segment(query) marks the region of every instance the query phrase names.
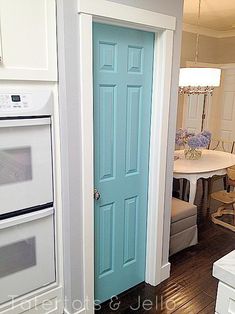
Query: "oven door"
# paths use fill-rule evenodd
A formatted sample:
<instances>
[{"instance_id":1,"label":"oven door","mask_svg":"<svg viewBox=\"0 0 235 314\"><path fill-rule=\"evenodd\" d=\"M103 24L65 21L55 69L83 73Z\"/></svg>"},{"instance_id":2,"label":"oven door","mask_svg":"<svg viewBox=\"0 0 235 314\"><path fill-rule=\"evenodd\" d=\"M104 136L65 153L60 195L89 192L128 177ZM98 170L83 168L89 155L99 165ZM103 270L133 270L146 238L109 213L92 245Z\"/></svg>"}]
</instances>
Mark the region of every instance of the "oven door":
<instances>
[{"instance_id":1,"label":"oven door","mask_svg":"<svg viewBox=\"0 0 235 314\"><path fill-rule=\"evenodd\" d=\"M32 119L0 120L0 198L1 202L0 211L0 215L28 208L53 202L52 168L51 139L51 118L36 118Z\"/></svg>"},{"instance_id":2,"label":"oven door","mask_svg":"<svg viewBox=\"0 0 235 314\"><path fill-rule=\"evenodd\" d=\"M53 208L47 209L16 217L0 221L0 304L28 293L47 285L55 281L55 258L54 237Z\"/></svg>"}]
</instances>

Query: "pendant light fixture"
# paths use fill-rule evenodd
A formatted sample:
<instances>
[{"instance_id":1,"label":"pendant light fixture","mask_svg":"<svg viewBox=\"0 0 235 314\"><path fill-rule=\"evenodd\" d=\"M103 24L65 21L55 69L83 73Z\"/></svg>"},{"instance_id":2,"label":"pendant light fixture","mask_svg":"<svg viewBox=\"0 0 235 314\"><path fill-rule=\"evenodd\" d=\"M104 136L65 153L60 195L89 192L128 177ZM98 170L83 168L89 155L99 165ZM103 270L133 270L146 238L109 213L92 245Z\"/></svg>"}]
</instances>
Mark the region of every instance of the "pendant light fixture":
<instances>
[{"instance_id":1,"label":"pendant light fixture","mask_svg":"<svg viewBox=\"0 0 235 314\"><path fill-rule=\"evenodd\" d=\"M215 68L207 68L194 67L190 68L180 68L179 87L179 93L182 94L208 94L208 93L212 94L214 87L218 87L220 84L221 69ZM195 65L197 65L199 52L199 32L197 32L196 44L195 59ZM199 27L200 18L201 12L201 0L199 0L198 11L197 26Z\"/></svg>"}]
</instances>

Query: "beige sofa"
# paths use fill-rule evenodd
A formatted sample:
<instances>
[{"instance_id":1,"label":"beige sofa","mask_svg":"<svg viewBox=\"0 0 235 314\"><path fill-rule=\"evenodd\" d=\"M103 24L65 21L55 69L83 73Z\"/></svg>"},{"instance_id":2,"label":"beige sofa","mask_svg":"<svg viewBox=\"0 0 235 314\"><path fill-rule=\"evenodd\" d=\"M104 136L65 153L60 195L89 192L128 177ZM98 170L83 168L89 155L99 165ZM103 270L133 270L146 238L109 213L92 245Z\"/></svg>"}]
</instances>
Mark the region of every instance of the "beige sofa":
<instances>
[{"instance_id":1,"label":"beige sofa","mask_svg":"<svg viewBox=\"0 0 235 314\"><path fill-rule=\"evenodd\" d=\"M171 222L170 245L170 256L186 248L198 243L198 239L197 216L197 207L190 203L174 198L172 198Z\"/></svg>"}]
</instances>

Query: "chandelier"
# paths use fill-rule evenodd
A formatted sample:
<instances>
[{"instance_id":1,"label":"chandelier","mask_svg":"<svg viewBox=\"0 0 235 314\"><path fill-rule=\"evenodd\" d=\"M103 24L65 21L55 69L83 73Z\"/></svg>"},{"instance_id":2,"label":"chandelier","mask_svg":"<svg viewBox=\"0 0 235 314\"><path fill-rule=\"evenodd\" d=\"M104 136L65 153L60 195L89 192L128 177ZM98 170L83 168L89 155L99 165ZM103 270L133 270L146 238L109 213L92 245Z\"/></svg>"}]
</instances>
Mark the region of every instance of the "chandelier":
<instances>
[{"instance_id":1,"label":"chandelier","mask_svg":"<svg viewBox=\"0 0 235 314\"><path fill-rule=\"evenodd\" d=\"M179 85L179 94L212 94L214 87L218 87L220 85L221 69L215 68L207 68L194 67L190 68L180 68ZM199 49L199 33L197 32L196 44L195 59L195 65L198 61ZM199 0L197 25L199 28L199 24L201 12L201 0Z\"/></svg>"}]
</instances>

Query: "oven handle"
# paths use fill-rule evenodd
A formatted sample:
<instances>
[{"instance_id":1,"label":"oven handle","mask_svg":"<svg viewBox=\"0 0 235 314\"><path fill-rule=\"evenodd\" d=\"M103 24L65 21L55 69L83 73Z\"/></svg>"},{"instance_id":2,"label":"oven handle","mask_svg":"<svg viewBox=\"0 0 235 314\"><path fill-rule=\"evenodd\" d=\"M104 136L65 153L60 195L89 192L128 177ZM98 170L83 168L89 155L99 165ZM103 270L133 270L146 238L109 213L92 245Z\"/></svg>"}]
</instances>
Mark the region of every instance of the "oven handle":
<instances>
[{"instance_id":1,"label":"oven handle","mask_svg":"<svg viewBox=\"0 0 235 314\"><path fill-rule=\"evenodd\" d=\"M34 119L9 119L0 120L0 128L11 127L20 127L29 126L46 125L51 124L51 119L49 118L36 118Z\"/></svg>"},{"instance_id":2,"label":"oven handle","mask_svg":"<svg viewBox=\"0 0 235 314\"><path fill-rule=\"evenodd\" d=\"M25 223L40 219L51 215L53 214L54 210L53 208L46 208L48 209L41 210L20 216L15 217L7 219L0 221L0 230L19 225Z\"/></svg>"}]
</instances>

